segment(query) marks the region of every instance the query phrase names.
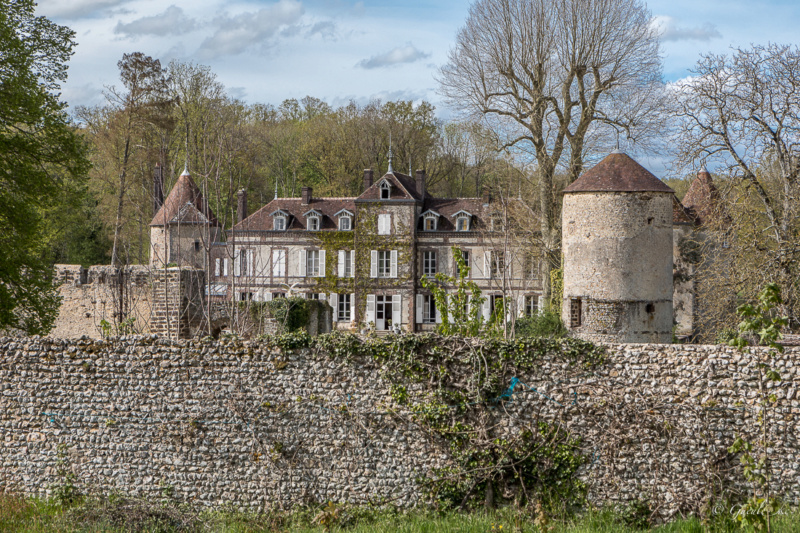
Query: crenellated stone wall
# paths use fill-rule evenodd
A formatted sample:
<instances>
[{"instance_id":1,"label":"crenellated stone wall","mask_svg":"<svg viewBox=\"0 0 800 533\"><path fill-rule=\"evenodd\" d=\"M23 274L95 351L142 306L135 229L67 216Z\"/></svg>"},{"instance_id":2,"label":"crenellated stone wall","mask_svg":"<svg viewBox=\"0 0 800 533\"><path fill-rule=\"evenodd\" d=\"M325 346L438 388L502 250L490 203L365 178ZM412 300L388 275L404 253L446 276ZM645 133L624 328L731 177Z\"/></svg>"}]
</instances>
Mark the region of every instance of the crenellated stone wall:
<instances>
[{"instance_id":1,"label":"crenellated stone wall","mask_svg":"<svg viewBox=\"0 0 800 533\"><path fill-rule=\"evenodd\" d=\"M425 384L409 386L409 404L396 403L376 361L364 356L334 357L319 349L281 350L256 341L170 341L151 336L108 339L0 338L0 490L47 495L61 482L57 470L59 454L83 490L116 491L151 498L169 497L198 506L281 507L326 501L413 506L426 501L418 483L449 463L448 446L414 423L411 410L425 399ZM492 409L503 409L503 431L515 431L539 421L557 423L579 438L587 461L579 473L588 485L590 499L597 504L647 500L661 516L697 510L714 493L745 490L738 460L726 451L737 435L755 438L759 405L758 363L766 357L764 350L746 356L726 346L608 344L605 361L595 368L570 364L555 353L526 374L508 374L519 379L513 395ZM779 371L783 381L764 385L774 401L768 411L775 489L789 503L797 504L800 497L800 397L800 348L792 348L767 363Z\"/></svg>"}]
</instances>

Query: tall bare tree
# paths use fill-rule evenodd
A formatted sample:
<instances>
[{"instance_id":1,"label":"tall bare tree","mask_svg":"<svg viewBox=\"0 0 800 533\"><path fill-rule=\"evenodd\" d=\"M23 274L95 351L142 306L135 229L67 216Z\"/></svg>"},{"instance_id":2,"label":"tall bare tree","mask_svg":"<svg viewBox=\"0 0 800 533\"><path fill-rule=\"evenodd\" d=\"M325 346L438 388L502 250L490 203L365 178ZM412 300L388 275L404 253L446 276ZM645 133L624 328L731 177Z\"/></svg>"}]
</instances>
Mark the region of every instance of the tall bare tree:
<instances>
[{"instance_id":1,"label":"tall bare tree","mask_svg":"<svg viewBox=\"0 0 800 533\"><path fill-rule=\"evenodd\" d=\"M737 295L754 298L765 282L778 282L783 288L784 310L793 328L800 327L800 205L800 74L800 50L796 47L773 44L737 50L731 55L706 55L699 61L692 77L676 86L674 93L676 110L681 123L674 143L684 166L692 167L702 160L715 165L726 178L719 181L729 217L721 239L727 246L713 252L726 258L716 257L714 277L720 280L718 265L725 264L730 285L724 288L728 298Z\"/></svg>"},{"instance_id":2,"label":"tall bare tree","mask_svg":"<svg viewBox=\"0 0 800 533\"><path fill-rule=\"evenodd\" d=\"M504 148L514 147L532 152L537 164L541 240L548 273L560 263L558 211L554 197L554 176L559 167L565 167L568 182L574 181L582 172L587 141L605 135L613 141L621 132L629 139L642 143L653 130L654 110L661 105L662 86L658 36L650 24L650 14L641 0L477 0L471 7L465 26L460 29L447 63L439 73L442 91L452 104L473 117L486 119L505 142ZM549 276L545 276L544 297L550 298Z\"/></svg>"}]
</instances>

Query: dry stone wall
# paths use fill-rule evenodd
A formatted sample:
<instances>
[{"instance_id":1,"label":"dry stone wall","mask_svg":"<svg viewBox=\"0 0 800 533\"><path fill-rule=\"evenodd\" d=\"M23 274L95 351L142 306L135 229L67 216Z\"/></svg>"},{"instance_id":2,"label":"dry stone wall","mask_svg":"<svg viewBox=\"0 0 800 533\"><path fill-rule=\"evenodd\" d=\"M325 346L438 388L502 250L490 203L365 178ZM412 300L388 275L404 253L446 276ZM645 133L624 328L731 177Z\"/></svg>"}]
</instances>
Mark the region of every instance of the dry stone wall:
<instances>
[{"instance_id":1,"label":"dry stone wall","mask_svg":"<svg viewBox=\"0 0 800 533\"><path fill-rule=\"evenodd\" d=\"M0 339L0 490L48 495L62 480L58 474L59 459L74 473L80 488L108 493L114 491L151 498L169 497L200 506L232 505L253 508L272 508L328 501L413 506L426 500L418 482L450 462L446 446L414 423L408 413L415 403L423 400L422 385L409 387L410 405L397 405L372 358L335 359L316 349L280 350L255 341L169 341L152 337L65 340L33 337ZM511 432L540 421L558 423L579 437L587 461L580 471L595 504L647 500L662 516L696 510L721 489L745 491L737 459L726 452L737 434L754 438L759 398L757 360L766 354L743 355L728 347L680 345L608 345L605 362L593 369L569 365L554 357L519 378L512 397L496 406L506 414L503 431ZM791 348L768 363L779 370L784 380L768 387L775 400L768 414L775 487L790 504L800 499L800 460L797 419L800 414L800 348Z\"/></svg>"}]
</instances>

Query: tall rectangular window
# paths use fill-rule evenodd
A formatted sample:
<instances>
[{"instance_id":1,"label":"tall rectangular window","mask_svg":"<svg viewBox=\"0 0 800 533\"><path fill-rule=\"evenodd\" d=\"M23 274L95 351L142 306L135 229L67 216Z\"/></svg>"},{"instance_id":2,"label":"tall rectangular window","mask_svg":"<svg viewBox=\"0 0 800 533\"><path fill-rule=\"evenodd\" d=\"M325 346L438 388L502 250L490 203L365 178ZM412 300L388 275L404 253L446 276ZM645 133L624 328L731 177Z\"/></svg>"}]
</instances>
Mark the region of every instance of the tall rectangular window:
<instances>
[{"instance_id":1,"label":"tall rectangular window","mask_svg":"<svg viewBox=\"0 0 800 533\"><path fill-rule=\"evenodd\" d=\"M436 251L423 251L422 271L423 275L428 276L434 276L437 272L437 262Z\"/></svg>"},{"instance_id":2,"label":"tall rectangular window","mask_svg":"<svg viewBox=\"0 0 800 533\"><path fill-rule=\"evenodd\" d=\"M378 251L378 268L377 277L387 278L391 276L391 252L387 250L388 251Z\"/></svg>"},{"instance_id":3,"label":"tall rectangular window","mask_svg":"<svg viewBox=\"0 0 800 533\"><path fill-rule=\"evenodd\" d=\"M500 279L503 277L505 269L505 263L504 252L497 251L492 253L492 277L496 279Z\"/></svg>"},{"instance_id":4,"label":"tall rectangular window","mask_svg":"<svg viewBox=\"0 0 800 533\"><path fill-rule=\"evenodd\" d=\"M524 270L523 274L525 279L538 279L539 267L539 263L537 258L534 254L530 253L526 253L524 257L524 264L523 266Z\"/></svg>"},{"instance_id":5,"label":"tall rectangular window","mask_svg":"<svg viewBox=\"0 0 800 533\"><path fill-rule=\"evenodd\" d=\"M530 317L538 314L538 296L534 295L525 295L525 307L524 311L526 316Z\"/></svg>"},{"instance_id":6,"label":"tall rectangular window","mask_svg":"<svg viewBox=\"0 0 800 533\"><path fill-rule=\"evenodd\" d=\"M286 274L286 250L282 249L272 249L272 273L273 277L284 277Z\"/></svg>"},{"instance_id":7,"label":"tall rectangular window","mask_svg":"<svg viewBox=\"0 0 800 533\"><path fill-rule=\"evenodd\" d=\"M311 250L306 252L306 277L319 277L320 269L320 252L317 250Z\"/></svg>"},{"instance_id":8,"label":"tall rectangular window","mask_svg":"<svg viewBox=\"0 0 800 533\"><path fill-rule=\"evenodd\" d=\"M346 251L343 256L344 264L344 268L343 277L352 277L353 268L352 261L352 256L350 252Z\"/></svg>"},{"instance_id":9,"label":"tall rectangular window","mask_svg":"<svg viewBox=\"0 0 800 533\"><path fill-rule=\"evenodd\" d=\"M378 214L378 235L387 235L391 234L391 214Z\"/></svg>"},{"instance_id":10,"label":"tall rectangular window","mask_svg":"<svg viewBox=\"0 0 800 533\"><path fill-rule=\"evenodd\" d=\"M351 321L351 294L338 294L338 321Z\"/></svg>"},{"instance_id":11,"label":"tall rectangular window","mask_svg":"<svg viewBox=\"0 0 800 533\"><path fill-rule=\"evenodd\" d=\"M455 254L456 253L460 253L461 257L464 262L466 268L468 269L471 267L470 262L471 257L469 250L456 250ZM457 262L455 262L454 267L454 275L457 277L461 276L458 270Z\"/></svg>"},{"instance_id":12,"label":"tall rectangular window","mask_svg":"<svg viewBox=\"0 0 800 533\"><path fill-rule=\"evenodd\" d=\"M422 323L436 323L436 314L435 299L433 295L423 295L423 306Z\"/></svg>"},{"instance_id":13,"label":"tall rectangular window","mask_svg":"<svg viewBox=\"0 0 800 533\"><path fill-rule=\"evenodd\" d=\"M215 276L219 277L221 274L221 265L222 259L220 258L215 258Z\"/></svg>"}]
</instances>

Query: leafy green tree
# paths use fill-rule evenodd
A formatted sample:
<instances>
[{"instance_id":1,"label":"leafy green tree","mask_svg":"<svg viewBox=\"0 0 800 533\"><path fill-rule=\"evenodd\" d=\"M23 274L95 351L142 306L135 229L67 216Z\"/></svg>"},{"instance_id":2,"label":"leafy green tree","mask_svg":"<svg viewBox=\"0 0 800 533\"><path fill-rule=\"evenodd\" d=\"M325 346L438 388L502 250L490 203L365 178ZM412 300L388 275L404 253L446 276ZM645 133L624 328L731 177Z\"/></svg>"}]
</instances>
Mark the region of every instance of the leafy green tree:
<instances>
[{"instance_id":1,"label":"leafy green tree","mask_svg":"<svg viewBox=\"0 0 800 533\"><path fill-rule=\"evenodd\" d=\"M58 202L64 179L81 180L88 170L85 145L72 126L58 95L61 84L67 77L67 62L72 54L74 32L43 17L35 17L35 3L31 0L0 0L0 132L0 248L3 252L0 256L0 328L17 328L31 334L47 332L53 325L60 301L53 285L51 265L45 252L43 212Z\"/></svg>"}]
</instances>

